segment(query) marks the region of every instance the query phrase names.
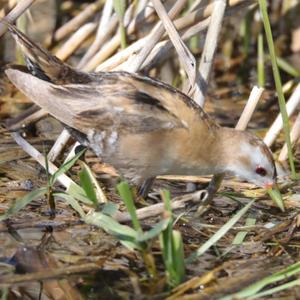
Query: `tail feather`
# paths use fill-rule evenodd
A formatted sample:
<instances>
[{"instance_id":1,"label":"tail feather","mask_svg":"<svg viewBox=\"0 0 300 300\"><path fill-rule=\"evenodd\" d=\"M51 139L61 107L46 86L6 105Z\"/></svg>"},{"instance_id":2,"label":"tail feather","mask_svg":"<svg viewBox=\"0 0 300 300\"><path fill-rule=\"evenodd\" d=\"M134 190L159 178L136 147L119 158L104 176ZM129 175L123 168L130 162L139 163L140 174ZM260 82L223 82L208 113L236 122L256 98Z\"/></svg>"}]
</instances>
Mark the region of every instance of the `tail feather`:
<instances>
[{"instance_id":1,"label":"tail feather","mask_svg":"<svg viewBox=\"0 0 300 300\"><path fill-rule=\"evenodd\" d=\"M27 67L31 74L41 79L57 84L62 84L75 83L84 81L84 77L81 72L77 71L63 62L55 56L32 41L23 33L10 23L2 20L8 28L9 31L24 55ZM87 78L86 81L90 81Z\"/></svg>"}]
</instances>

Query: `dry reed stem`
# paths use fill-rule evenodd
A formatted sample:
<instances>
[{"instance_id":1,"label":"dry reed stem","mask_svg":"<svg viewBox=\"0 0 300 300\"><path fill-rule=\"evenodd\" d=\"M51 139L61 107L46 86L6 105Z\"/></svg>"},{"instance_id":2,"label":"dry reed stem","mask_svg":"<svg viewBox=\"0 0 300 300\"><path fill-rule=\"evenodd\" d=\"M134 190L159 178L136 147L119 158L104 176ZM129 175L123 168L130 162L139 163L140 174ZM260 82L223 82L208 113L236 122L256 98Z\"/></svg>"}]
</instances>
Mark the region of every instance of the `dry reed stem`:
<instances>
[{"instance_id":1,"label":"dry reed stem","mask_svg":"<svg viewBox=\"0 0 300 300\"><path fill-rule=\"evenodd\" d=\"M172 210L180 209L185 208L186 204L186 203L191 202L198 203L204 201L207 197L207 191L205 190L201 190L196 192L173 198L171 202L171 206ZM139 220L145 219L151 217L157 216L161 214L165 211L164 203L158 203L153 205L143 208L137 210L137 215ZM119 222L127 222L131 220L131 217L129 213L119 212L117 212L114 216L115 219Z\"/></svg>"},{"instance_id":2,"label":"dry reed stem","mask_svg":"<svg viewBox=\"0 0 300 300\"><path fill-rule=\"evenodd\" d=\"M56 140L54 144L50 150L48 154L48 160L52 162L54 162L65 146L69 140L70 139L70 135L68 131L65 128Z\"/></svg>"},{"instance_id":3,"label":"dry reed stem","mask_svg":"<svg viewBox=\"0 0 300 300\"><path fill-rule=\"evenodd\" d=\"M163 23L167 33L177 52L179 60L186 72L189 79L190 86L190 90L195 85L196 79L196 61L194 57L188 48L182 40L173 23L170 19L165 9L160 0L152 0L157 13L162 22Z\"/></svg>"},{"instance_id":4,"label":"dry reed stem","mask_svg":"<svg viewBox=\"0 0 300 300\"><path fill-rule=\"evenodd\" d=\"M24 139L23 139L19 133L15 132L11 133L11 134L14 139L19 146L36 161L42 166L46 169L46 160L44 156L37 150ZM75 184L75 182L66 175L62 174L56 179L67 189L69 188L71 184ZM48 164L48 170L50 174L54 174L58 169L53 163L49 161Z\"/></svg>"},{"instance_id":5,"label":"dry reed stem","mask_svg":"<svg viewBox=\"0 0 300 300\"><path fill-rule=\"evenodd\" d=\"M23 127L25 127L31 123L36 121L48 114L48 113L37 106L36 105L32 105L31 107L21 113L16 117L12 119L6 121L6 125L8 129L12 131L17 130L18 130Z\"/></svg>"},{"instance_id":6,"label":"dry reed stem","mask_svg":"<svg viewBox=\"0 0 300 300\"><path fill-rule=\"evenodd\" d=\"M65 160L64 159L64 163L65 163L71 159L76 155L75 151L76 147L82 145L78 142L76 142L72 147L71 151L68 154ZM65 131L68 133L68 132L69 131L65 130L61 133L62 136Z\"/></svg>"},{"instance_id":7,"label":"dry reed stem","mask_svg":"<svg viewBox=\"0 0 300 300\"><path fill-rule=\"evenodd\" d=\"M273 144L280 131L282 130L283 126L282 117L280 112L270 128L269 129L265 136L264 141L269 147ZM286 108L288 116L290 117L295 111L300 102L300 84L298 84L296 88L293 92L286 104Z\"/></svg>"},{"instance_id":8,"label":"dry reed stem","mask_svg":"<svg viewBox=\"0 0 300 300\"><path fill-rule=\"evenodd\" d=\"M89 5L81 12L76 16L57 30L54 34L54 41L60 41L71 33L75 31L89 19L100 9L103 5L104 0L99 0Z\"/></svg>"},{"instance_id":9,"label":"dry reed stem","mask_svg":"<svg viewBox=\"0 0 300 300\"><path fill-rule=\"evenodd\" d=\"M88 72L93 70L101 63L111 56L117 49L120 45L120 36L118 32L101 48L101 50L93 56L90 60L82 69L84 71ZM138 16L133 19L127 27L125 32L129 35L133 33L138 25L145 21L152 15L154 11L151 7L147 6L144 13L142 19Z\"/></svg>"},{"instance_id":10,"label":"dry reed stem","mask_svg":"<svg viewBox=\"0 0 300 300\"><path fill-rule=\"evenodd\" d=\"M140 39L129 46L123 50L119 52L99 65L96 69L97 73L99 71L110 71L116 68L123 63L127 61L130 56L137 52L146 45L147 37ZM127 70L128 69L122 68L123 70Z\"/></svg>"},{"instance_id":11,"label":"dry reed stem","mask_svg":"<svg viewBox=\"0 0 300 300\"><path fill-rule=\"evenodd\" d=\"M292 128L290 135L291 139L291 143L294 144L299 140L300 136L300 113L299 113ZM287 160L288 156L287 144L285 143L279 155L278 160L279 162L283 162Z\"/></svg>"},{"instance_id":12,"label":"dry reed stem","mask_svg":"<svg viewBox=\"0 0 300 300\"><path fill-rule=\"evenodd\" d=\"M193 10L199 9L200 6L202 1L204 0L196 0L191 4L190 9L190 11L195 11Z\"/></svg>"},{"instance_id":13,"label":"dry reed stem","mask_svg":"<svg viewBox=\"0 0 300 300\"><path fill-rule=\"evenodd\" d=\"M264 88L260 87L254 86L250 94L249 99L247 102L243 112L239 119L237 124L236 125L236 129L238 129L242 130L246 129L249 122L252 116L260 98L261 98Z\"/></svg>"},{"instance_id":14,"label":"dry reed stem","mask_svg":"<svg viewBox=\"0 0 300 300\"><path fill-rule=\"evenodd\" d=\"M249 97L243 111L235 128L237 130L245 130L247 127L248 123L250 120L261 96L264 89L256 86L255 85L252 89ZM242 120L241 122L239 121Z\"/></svg>"},{"instance_id":15,"label":"dry reed stem","mask_svg":"<svg viewBox=\"0 0 300 300\"><path fill-rule=\"evenodd\" d=\"M107 0L104 5L104 6L101 18L100 18L95 40L81 59L77 67L80 69L81 68L86 64L88 60L90 60L101 47L101 46L105 41L104 37L108 38L108 37L116 27L118 23L118 19L116 14L115 14L111 17L113 10L113 0Z\"/></svg>"},{"instance_id":16,"label":"dry reed stem","mask_svg":"<svg viewBox=\"0 0 300 300\"><path fill-rule=\"evenodd\" d=\"M208 82L212 67L213 61L217 47L217 44L226 7L226 0L215 0L214 3L213 10L211 16L211 20L206 37L204 46L199 67L199 75L197 81L199 88L195 90L194 96L194 100L202 107L204 107L207 90L208 86Z\"/></svg>"},{"instance_id":17,"label":"dry reed stem","mask_svg":"<svg viewBox=\"0 0 300 300\"><path fill-rule=\"evenodd\" d=\"M130 72L137 72L154 47L159 41L165 32L164 27L161 21L156 24L156 25L148 35L145 41L145 45L140 52L133 60L133 61L128 63L128 67L126 70ZM177 16L182 10L186 4L187 0L178 0L173 6L170 10L168 14L171 20Z\"/></svg>"},{"instance_id":18,"label":"dry reed stem","mask_svg":"<svg viewBox=\"0 0 300 300\"><path fill-rule=\"evenodd\" d=\"M145 69L149 70L157 65L160 65L162 61L166 59L166 57L170 57L170 52L172 48L172 45L170 41L162 41L155 47L141 67L141 69ZM210 17L208 17L202 21L200 21L194 25L188 28L184 33L181 38L184 40L188 39L202 31L204 31L208 26L210 22ZM236 13L240 9L248 7L253 1L246 1L244 2L238 3L238 5L232 7L228 7L224 15L229 16ZM178 25L177 29L185 25L187 23L179 21L183 18L174 20L174 24ZM186 16L190 16L190 18L187 18L188 24L190 23L193 18L195 18L195 12L192 12ZM198 10L196 15L200 15ZM114 55L111 59L113 59Z\"/></svg>"},{"instance_id":19,"label":"dry reed stem","mask_svg":"<svg viewBox=\"0 0 300 300\"><path fill-rule=\"evenodd\" d=\"M123 55L121 51L111 57L109 56L120 46L120 41L119 36L116 35L106 44L103 47L88 63L83 69L85 71L91 71L95 69L98 71L104 70L103 64L108 65L109 63L108 61L112 62L114 59L114 57L118 57ZM209 16L211 8L207 9L200 9L196 11L191 12L184 16L177 19L173 22L177 30L183 30L195 24L197 22L199 22L201 28L201 24L200 20ZM229 14L235 12L240 9L247 7L254 2L251 0L244 0L242 1L235 1L233 6L229 6L228 12ZM143 47L146 40L146 37L145 37L128 46L132 48L132 52L126 49L122 51L128 51L127 55L131 54L138 51ZM150 17L150 12L145 11L145 20ZM140 45L140 48L134 44L137 43ZM123 60L124 63L126 55L124 55ZM126 32L130 33L129 28ZM135 17L135 20L132 22L137 22ZM197 33L195 30L193 35ZM118 67L115 64L114 68ZM152 8L146 7L150 10ZM147 61L149 64L149 57ZM151 52L150 56L153 57ZM207 23L207 20L203 22ZM168 49L165 53L170 50ZM144 42L139 42L143 40ZM144 62L143 66L146 64Z\"/></svg>"},{"instance_id":20,"label":"dry reed stem","mask_svg":"<svg viewBox=\"0 0 300 300\"><path fill-rule=\"evenodd\" d=\"M142 49L147 46L147 42L148 36L140 39L129 46L125 49L119 52L101 64L97 67L96 71L126 70L130 70L131 66L131 59L127 59L131 56L134 56L134 54ZM162 60L166 58L166 56L170 56L170 51L173 47L171 42L166 40L158 43L153 49L143 63L140 69L141 70L146 68L149 69L158 64ZM209 25L210 17L203 21L199 22L189 29L183 34L181 38L185 41L194 35L200 32L205 30Z\"/></svg>"},{"instance_id":21,"label":"dry reed stem","mask_svg":"<svg viewBox=\"0 0 300 300\"><path fill-rule=\"evenodd\" d=\"M5 16L5 20L12 23L16 21L31 5L36 1L34 0L22 0L24 1L19 1L17 5ZM0 38L7 30L7 26L3 23L0 22Z\"/></svg>"},{"instance_id":22,"label":"dry reed stem","mask_svg":"<svg viewBox=\"0 0 300 300\"><path fill-rule=\"evenodd\" d=\"M41 282L44 280L57 280L60 278L65 278L71 275L81 273L95 272L101 270L104 260L100 260L96 263L87 263L79 265L73 266L69 266L59 267L55 269L44 269L40 271L24 274L16 274L2 275L0 278L0 288L8 287L12 285L16 285L21 284L24 286L25 283L29 282L31 283L36 281ZM61 299L70 299L70 293L66 293L67 296ZM58 288L56 294L60 294ZM42 297L45 298L50 298L48 297ZM60 285L62 284L60 281Z\"/></svg>"},{"instance_id":23,"label":"dry reed stem","mask_svg":"<svg viewBox=\"0 0 300 300\"><path fill-rule=\"evenodd\" d=\"M156 46L145 61L142 66L141 69L145 69L149 70L155 66L161 64L163 60L164 60L168 57L170 57L170 51L171 53L173 47L171 42L169 41L163 41L156 45ZM185 32L181 37L184 41L190 38L196 34L207 29L210 21L210 17L208 17L208 18L196 24Z\"/></svg>"},{"instance_id":24,"label":"dry reed stem","mask_svg":"<svg viewBox=\"0 0 300 300\"><path fill-rule=\"evenodd\" d=\"M62 150L68 142L71 137L70 133L69 132L65 127L58 137L56 141L51 148L49 152L50 154L51 152L51 161L54 162L59 155ZM71 154L70 154L66 157L70 159L75 156L75 149L77 146L75 142L71 150Z\"/></svg>"},{"instance_id":25,"label":"dry reed stem","mask_svg":"<svg viewBox=\"0 0 300 300\"><path fill-rule=\"evenodd\" d=\"M96 24L94 23L86 23L77 30L56 52L55 55L60 59L63 61L67 60L82 44L95 30L96 28Z\"/></svg>"}]
</instances>

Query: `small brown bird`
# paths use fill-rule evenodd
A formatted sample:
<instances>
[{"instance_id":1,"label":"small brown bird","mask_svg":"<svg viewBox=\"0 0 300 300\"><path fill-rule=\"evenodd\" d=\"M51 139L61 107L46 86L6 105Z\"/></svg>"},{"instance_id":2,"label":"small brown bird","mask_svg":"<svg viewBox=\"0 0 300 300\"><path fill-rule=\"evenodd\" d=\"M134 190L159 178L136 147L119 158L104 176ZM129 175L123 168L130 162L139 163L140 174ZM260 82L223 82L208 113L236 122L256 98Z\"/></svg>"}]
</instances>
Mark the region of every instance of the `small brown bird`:
<instances>
[{"instance_id":1,"label":"small brown bird","mask_svg":"<svg viewBox=\"0 0 300 300\"><path fill-rule=\"evenodd\" d=\"M83 73L71 68L49 53L35 44L10 24L9 29L24 53L29 71L17 66L7 67L6 73L11 82L30 99L64 124L78 141L92 149L103 161L115 167L121 175L133 183L139 185L145 180L161 175L206 175L227 172L262 187L269 188L276 182L276 170L271 152L261 139L248 132L218 126L193 100L178 90L162 82L145 76L124 72Z\"/></svg>"}]
</instances>

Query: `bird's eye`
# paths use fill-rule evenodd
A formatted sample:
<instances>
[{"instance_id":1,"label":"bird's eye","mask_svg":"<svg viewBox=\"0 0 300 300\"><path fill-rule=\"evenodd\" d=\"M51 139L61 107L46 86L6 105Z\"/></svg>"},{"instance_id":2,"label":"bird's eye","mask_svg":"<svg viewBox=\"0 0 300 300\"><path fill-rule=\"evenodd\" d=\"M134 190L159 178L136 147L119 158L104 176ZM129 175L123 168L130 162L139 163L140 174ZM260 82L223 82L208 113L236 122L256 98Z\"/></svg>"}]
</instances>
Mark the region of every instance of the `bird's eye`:
<instances>
[{"instance_id":1,"label":"bird's eye","mask_svg":"<svg viewBox=\"0 0 300 300\"><path fill-rule=\"evenodd\" d=\"M267 175L267 173L266 169L260 166L257 166L255 171L258 175L263 176L263 177Z\"/></svg>"}]
</instances>

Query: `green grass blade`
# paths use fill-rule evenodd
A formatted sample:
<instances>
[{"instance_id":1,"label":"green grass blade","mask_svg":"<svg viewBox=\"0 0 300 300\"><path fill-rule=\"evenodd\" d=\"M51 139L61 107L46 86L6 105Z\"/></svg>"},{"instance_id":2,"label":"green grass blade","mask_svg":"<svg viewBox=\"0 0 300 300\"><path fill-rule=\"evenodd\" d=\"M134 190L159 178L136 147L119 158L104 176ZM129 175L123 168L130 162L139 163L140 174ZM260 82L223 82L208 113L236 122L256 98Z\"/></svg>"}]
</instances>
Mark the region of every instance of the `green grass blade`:
<instances>
[{"instance_id":1,"label":"green grass blade","mask_svg":"<svg viewBox=\"0 0 300 300\"><path fill-rule=\"evenodd\" d=\"M272 295L277 292L294 287L295 286L299 286L300 284L300 279L295 279L297 280L291 281L289 282L281 285L274 288L269 289L265 291L258 293L253 296L246 298L250 300L260 298L266 296Z\"/></svg>"},{"instance_id":2,"label":"green grass blade","mask_svg":"<svg viewBox=\"0 0 300 300\"><path fill-rule=\"evenodd\" d=\"M126 30L123 22L126 9L126 1L124 0L113 0L113 3L114 9L119 19L119 24L120 24L119 28L120 32L121 46L123 49L127 47L126 34Z\"/></svg>"},{"instance_id":3,"label":"green grass blade","mask_svg":"<svg viewBox=\"0 0 300 300\"><path fill-rule=\"evenodd\" d=\"M92 181L91 177L84 164L83 167L83 168L79 174L81 185L83 189L86 194L88 199L92 202L95 208L99 207L98 206L98 202L95 190L94 189L94 185Z\"/></svg>"},{"instance_id":4,"label":"green grass blade","mask_svg":"<svg viewBox=\"0 0 300 300\"><path fill-rule=\"evenodd\" d=\"M170 219L168 218L161 221L156 224L148 231L143 233L144 234L139 234L138 241L141 242L145 242L152 239L157 236L164 230L166 229L170 221Z\"/></svg>"},{"instance_id":5,"label":"green grass blade","mask_svg":"<svg viewBox=\"0 0 300 300\"><path fill-rule=\"evenodd\" d=\"M232 243L234 245L241 245L243 242L248 233L248 231L241 231L239 232L238 232L234 239ZM255 225L256 221L256 219L251 217L249 217L246 219L245 226L251 226Z\"/></svg>"},{"instance_id":6,"label":"green grass blade","mask_svg":"<svg viewBox=\"0 0 300 300\"><path fill-rule=\"evenodd\" d=\"M247 287L241 291L237 293L222 298L219 300L245 299L249 297L255 296L257 293L267 285L276 283L278 281L286 279L298 273L300 273L300 262L298 262L288 267L283 270L271 275L266 277L259 281Z\"/></svg>"},{"instance_id":7,"label":"green grass blade","mask_svg":"<svg viewBox=\"0 0 300 300\"><path fill-rule=\"evenodd\" d=\"M1 300L7 300L9 296L9 289L8 287L4 287L2 288L1 289Z\"/></svg>"},{"instance_id":8,"label":"green grass blade","mask_svg":"<svg viewBox=\"0 0 300 300\"><path fill-rule=\"evenodd\" d=\"M15 201L15 202L4 214L0 215L0 221L6 220L8 218L14 215L31 202L37 198L38 198L46 194L47 193L47 189L48 188L44 187L33 191L27 194L23 197Z\"/></svg>"},{"instance_id":9,"label":"green grass blade","mask_svg":"<svg viewBox=\"0 0 300 300\"><path fill-rule=\"evenodd\" d=\"M179 231L173 230L173 222L171 204L171 196L169 191L164 190L160 193L166 210L165 214L167 222L166 227L162 232L160 236L160 242L162 250L163 258L166 270L166 273L169 286L174 287L181 283L183 281L185 274L185 266L183 244L181 234Z\"/></svg>"},{"instance_id":10,"label":"green grass blade","mask_svg":"<svg viewBox=\"0 0 300 300\"><path fill-rule=\"evenodd\" d=\"M190 263L203 254L213 245L227 233L235 224L248 210L251 206L255 200L252 200L225 224L208 240L194 253L189 256L186 260L186 263Z\"/></svg>"},{"instance_id":11,"label":"green grass blade","mask_svg":"<svg viewBox=\"0 0 300 300\"><path fill-rule=\"evenodd\" d=\"M85 216L85 214L83 210L79 204L77 200L74 199L71 195L64 193L55 193L52 195L63 198L80 216L83 220Z\"/></svg>"},{"instance_id":12,"label":"green grass blade","mask_svg":"<svg viewBox=\"0 0 300 300\"><path fill-rule=\"evenodd\" d=\"M71 159L65 163L51 176L50 181L50 185L52 186L55 182L59 176L67 172L76 162L79 158L86 150L87 149L83 149L83 150L79 152Z\"/></svg>"},{"instance_id":13,"label":"green grass blade","mask_svg":"<svg viewBox=\"0 0 300 300\"><path fill-rule=\"evenodd\" d=\"M273 73L275 82L276 89L279 101L279 105L281 114L283 121L283 125L285 137L285 142L287 143L288 153L289 162L293 179L297 179L297 178L292 151L292 146L290 136L290 129L288 116L286 108L285 100L282 88L281 78L277 64L277 60L272 34L267 8L266 0L258 0L261 12L265 30L271 60Z\"/></svg>"},{"instance_id":14,"label":"green grass blade","mask_svg":"<svg viewBox=\"0 0 300 300\"><path fill-rule=\"evenodd\" d=\"M280 68L284 71L290 75L294 77L299 77L300 75L300 71L297 69L284 59L277 56L276 59L279 68Z\"/></svg>"},{"instance_id":15,"label":"green grass blade","mask_svg":"<svg viewBox=\"0 0 300 300\"><path fill-rule=\"evenodd\" d=\"M94 174L91 169L85 162L81 161L80 162L81 167L85 169L88 174L89 174L90 180L94 188L95 194L96 192L97 202L100 203L106 203L107 201L106 197Z\"/></svg>"},{"instance_id":16,"label":"green grass blade","mask_svg":"<svg viewBox=\"0 0 300 300\"><path fill-rule=\"evenodd\" d=\"M108 202L104 204L102 208L101 206L101 212L104 214L112 217L118 210L118 205L114 203L110 202Z\"/></svg>"},{"instance_id":17,"label":"green grass blade","mask_svg":"<svg viewBox=\"0 0 300 300\"><path fill-rule=\"evenodd\" d=\"M257 68L258 86L263 87L265 86L265 64L264 57L265 59L264 51L263 40L263 36L261 33L258 35L258 39L257 42L258 46L257 53L258 51Z\"/></svg>"},{"instance_id":18,"label":"green grass blade","mask_svg":"<svg viewBox=\"0 0 300 300\"><path fill-rule=\"evenodd\" d=\"M281 210L283 213L285 210L284 203L282 197L282 196L279 190L278 189L278 188L274 189L269 189L267 190L269 195L274 202Z\"/></svg>"},{"instance_id":19,"label":"green grass blade","mask_svg":"<svg viewBox=\"0 0 300 300\"><path fill-rule=\"evenodd\" d=\"M113 3L114 9L119 18L119 19L123 19L124 15L125 15L126 5L126 1L124 0L113 0Z\"/></svg>"},{"instance_id":20,"label":"green grass blade","mask_svg":"<svg viewBox=\"0 0 300 300\"><path fill-rule=\"evenodd\" d=\"M176 280L175 284L176 286L182 282L184 282L183 281L185 277L185 267L184 254L184 250L182 236L180 232L176 230L173 230L172 235L173 245L173 249L174 265L175 272L176 276Z\"/></svg>"},{"instance_id":21,"label":"green grass blade","mask_svg":"<svg viewBox=\"0 0 300 300\"><path fill-rule=\"evenodd\" d=\"M131 217L131 219L134 229L138 232L142 233L142 229L139 221L137 216L136 209L133 198L131 190L129 184L126 182L122 182L117 185L117 189L121 197L124 202L129 213Z\"/></svg>"},{"instance_id":22,"label":"green grass blade","mask_svg":"<svg viewBox=\"0 0 300 300\"><path fill-rule=\"evenodd\" d=\"M99 227L116 238L125 246L131 250L137 249L141 251L141 246L139 242L137 242L138 236L138 232L126 225L122 225L112 218L111 217L99 212L94 212L85 216L84 221L88 224L94 225Z\"/></svg>"},{"instance_id":23,"label":"green grass blade","mask_svg":"<svg viewBox=\"0 0 300 300\"><path fill-rule=\"evenodd\" d=\"M166 190L162 190L164 191L161 191L161 196L164 203L165 209L168 215L169 221L169 223L167 227L162 233L161 237L160 238L161 246L163 253L163 257L164 261L167 271L167 277L171 280L174 275L173 261L172 244L172 221L173 221L171 217L172 216L171 205L171 201L170 192Z\"/></svg>"},{"instance_id":24,"label":"green grass blade","mask_svg":"<svg viewBox=\"0 0 300 300\"><path fill-rule=\"evenodd\" d=\"M87 198L85 191L79 186L77 184L73 184L73 182L66 191L66 193L70 195L76 199L87 205L91 205L91 200Z\"/></svg>"}]
</instances>

